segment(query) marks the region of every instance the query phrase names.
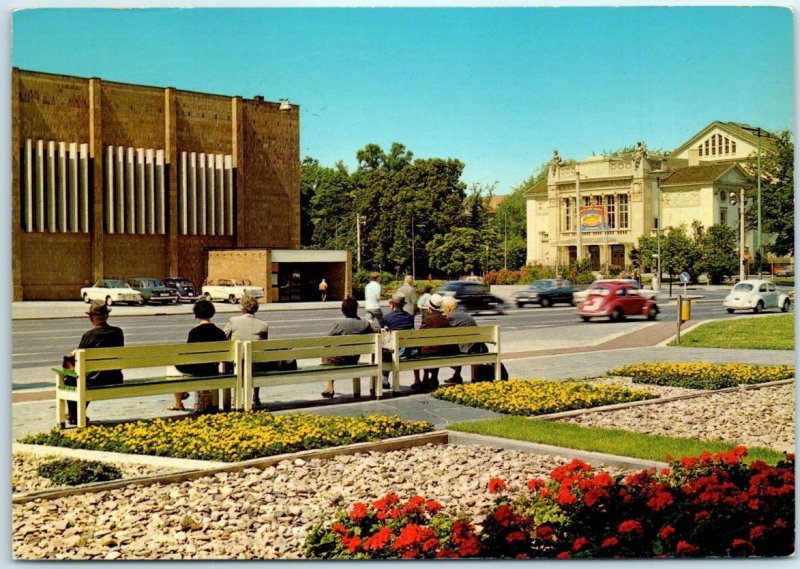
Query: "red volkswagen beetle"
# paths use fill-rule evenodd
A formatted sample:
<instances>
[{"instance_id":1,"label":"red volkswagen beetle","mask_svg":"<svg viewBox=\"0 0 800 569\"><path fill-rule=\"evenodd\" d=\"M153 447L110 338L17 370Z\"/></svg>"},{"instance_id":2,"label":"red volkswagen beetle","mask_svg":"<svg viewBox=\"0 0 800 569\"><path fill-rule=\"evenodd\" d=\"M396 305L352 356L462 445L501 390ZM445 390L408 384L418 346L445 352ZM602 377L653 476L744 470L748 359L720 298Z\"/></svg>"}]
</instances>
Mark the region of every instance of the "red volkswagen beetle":
<instances>
[{"instance_id":1,"label":"red volkswagen beetle","mask_svg":"<svg viewBox=\"0 0 800 569\"><path fill-rule=\"evenodd\" d=\"M636 288L628 284L622 284L610 282L599 284L593 288L586 300L578 305L578 314L585 322L595 317L608 317L612 321L621 321L627 316L645 316L650 320L656 319L659 312L659 309L655 302L638 294Z\"/></svg>"}]
</instances>

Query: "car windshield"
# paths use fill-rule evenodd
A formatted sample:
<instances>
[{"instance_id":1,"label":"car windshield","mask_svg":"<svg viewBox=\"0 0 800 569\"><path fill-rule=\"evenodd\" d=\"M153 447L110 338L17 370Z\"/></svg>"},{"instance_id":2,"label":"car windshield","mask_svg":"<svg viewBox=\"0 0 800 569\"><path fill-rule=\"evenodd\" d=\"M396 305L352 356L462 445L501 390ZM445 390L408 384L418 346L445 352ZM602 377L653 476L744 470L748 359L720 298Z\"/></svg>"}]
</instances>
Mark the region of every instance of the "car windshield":
<instances>
[{"instance_id":1,"label":"car windshield","mask_svg":"<svg viewBox=\"0 0 800 569\"><path fill-rule=\"evenodd\" d=\"M187 280L183 279L178 279L174 281L175 284L182 288L189 288L193 285Z\"/></svg>"},{"instance_id":2,"label":"car windshield","mask_svg":"<svg viewBox=\"0 0 800 569\"><path fill-rule=\"evenodd\" d=\"M551 280L537 280L532 283L531 288L538 289L550 288L555 287L555 281Z\"/></svg>"},{"instance_id":3,"label":"car windshield","mask_svg":"<svg viewBox=\"0 0 800 569\"><path fill-rule=\"evenodd\" d=\"M736 285L735 285L733 289L733 291L740 292L749 292L753 290L753 285L748 283L740 283Z\"/></svg>"},{"instance_id":4,"label":"car windshield","mask_svg":"<svg viewBox=\"0 0 800 569\"><path fill-rule=\"evenodd\" d=\"M452 291L453 292L458 290L458 285L454 283L445 283L445 284L441 286L439 290L448 292Z\"/></svg>"},{"instance_id":5,"label":"car windshield","mask_svg":"<svg viewBox=\"0 0 800 569\"><path fill-rule=\"evenodd\" d=\"M248 280L244 279L239 279L241 280L236 280L235 283L238 286L250 286L251 284L252 283Z\"/></svg>"},{"instance_id":6,"label":"car windshield","mask_svg":"<svg viewBox=\"0 0 800 569\"><path fill-rule=\"evenodd\" d=\"M146 280L142 281L144 287L149 288L163 287L163 283L161 281L157 280Z\"/></svg>"}]
</instances>

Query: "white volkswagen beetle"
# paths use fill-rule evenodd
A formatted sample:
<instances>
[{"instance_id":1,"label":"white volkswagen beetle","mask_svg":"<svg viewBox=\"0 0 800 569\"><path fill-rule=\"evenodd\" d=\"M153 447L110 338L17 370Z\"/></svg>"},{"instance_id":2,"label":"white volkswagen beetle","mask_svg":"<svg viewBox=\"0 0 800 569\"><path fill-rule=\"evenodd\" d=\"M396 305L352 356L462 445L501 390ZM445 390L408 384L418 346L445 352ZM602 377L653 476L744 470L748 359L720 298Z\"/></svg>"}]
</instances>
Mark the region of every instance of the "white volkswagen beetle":
<instances>
[{"instance_id":1,"label":"white volkswagen beetle","mask_svg":"<svg viewBox=\"0 0 800 569\"><path fill-rule=\"evenodd\" d=\"M778 307L784 312L788 311L791 305L791 300L787 295L778 291L774 283L764 280L751 279L742 281L735 285L723 302L729 314L737 310L751 310L755 313L760 313L764 308Z\"/></svg>"}]
</instances>

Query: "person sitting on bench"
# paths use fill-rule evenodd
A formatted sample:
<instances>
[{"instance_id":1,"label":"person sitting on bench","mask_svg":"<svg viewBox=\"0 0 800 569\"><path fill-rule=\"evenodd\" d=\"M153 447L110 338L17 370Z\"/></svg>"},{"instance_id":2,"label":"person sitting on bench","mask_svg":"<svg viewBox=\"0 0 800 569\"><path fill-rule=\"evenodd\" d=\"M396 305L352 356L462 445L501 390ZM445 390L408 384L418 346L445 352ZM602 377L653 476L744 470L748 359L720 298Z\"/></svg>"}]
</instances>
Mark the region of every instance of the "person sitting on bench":
<instances>
[{"instance_id":1,"label":"person sitting on bench","mask_svg":"<svg viewBox=\"0 0 800 569\"><path fill-rule=\"evenodd\" d=\"M374 332L369 321L360 319L357 314L358 308L358 304L356 300L350 297L345 297L340 307L345 318L336 322L328 335L330 336L345 335L366 334ZM358 363L359 357L358 355L326 357L322 360L322 365L353 365ZM328 380L327 387L321 394L324 398L334 398L334 380Z\"/></svg>"}]
</instances>

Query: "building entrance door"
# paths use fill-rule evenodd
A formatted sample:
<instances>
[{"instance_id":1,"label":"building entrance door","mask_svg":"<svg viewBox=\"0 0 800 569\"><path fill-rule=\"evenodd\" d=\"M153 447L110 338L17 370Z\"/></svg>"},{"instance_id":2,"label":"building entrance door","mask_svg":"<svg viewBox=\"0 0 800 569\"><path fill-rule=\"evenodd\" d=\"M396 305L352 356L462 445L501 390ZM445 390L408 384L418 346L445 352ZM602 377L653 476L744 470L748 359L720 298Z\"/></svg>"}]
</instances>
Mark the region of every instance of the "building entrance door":
<instances>
[{"instance_id":1,"label":"building entrance door","mask_svg":"<svg viewBox=\"0 0 800 569\"><path fill-rule=\"evenodd\" d=\"M624 245L611 245L611 263L612 267L620 268L620 269L624 268L625 260L625 249Z\"/></svg>"},{"instance_id":2,"label":"building entrance door","mask_svg":"<svg viewBox=\"0 0 800 569\"><path fill-rule=\"evenodd\" d=\"M589 245L588 250L591 261L592 270L596 271L600 271L600 250L599 245Z\"/></svg>"}]
</instances>

